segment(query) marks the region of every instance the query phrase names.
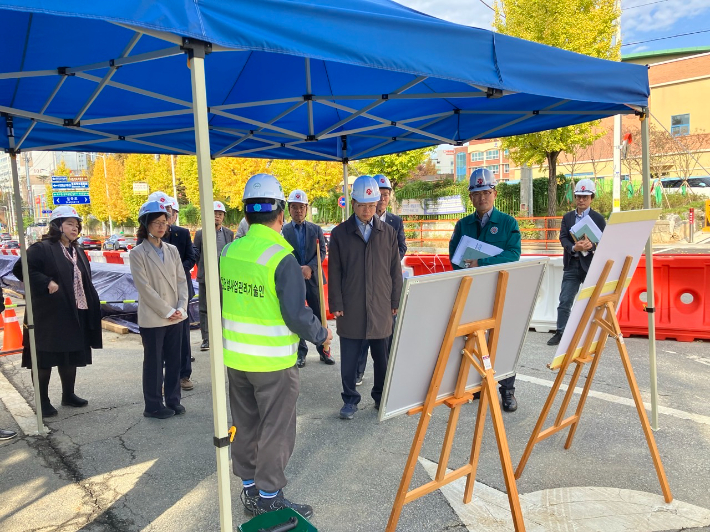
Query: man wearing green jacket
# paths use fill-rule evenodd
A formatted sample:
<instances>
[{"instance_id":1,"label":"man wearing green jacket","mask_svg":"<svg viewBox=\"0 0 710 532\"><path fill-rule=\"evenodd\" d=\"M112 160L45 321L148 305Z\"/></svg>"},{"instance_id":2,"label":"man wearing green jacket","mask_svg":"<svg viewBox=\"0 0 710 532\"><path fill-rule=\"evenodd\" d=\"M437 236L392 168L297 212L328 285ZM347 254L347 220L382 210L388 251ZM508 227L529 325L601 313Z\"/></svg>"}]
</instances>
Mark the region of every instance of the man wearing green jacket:
<instances>
[{"instance_id":1,"label":"man wearing green jacket","mask_svg":"<svg viewBox=\"0 0 710 532\"><path fill-rule=\"evenodd\" d=\"M503 249L501 253L495 256L474 260L464 260L467 268L492 265L518 261L521 253L521 236L517 221L513 217L501 212L494 207L495 200L497 193L495 189L496 181L494 174L490 170L483 168L478 168L473 171L470 177L469 188L469 197L475 209L475 213L465 217L457 222L451 239L449 243L449 258L452 258L461 239L464 235ZM499 381L503 410L510 412L517 410L517 403L514 393L515 375ZM463 269L452 262L454 270Z\"/></svg>"}]
</instances>

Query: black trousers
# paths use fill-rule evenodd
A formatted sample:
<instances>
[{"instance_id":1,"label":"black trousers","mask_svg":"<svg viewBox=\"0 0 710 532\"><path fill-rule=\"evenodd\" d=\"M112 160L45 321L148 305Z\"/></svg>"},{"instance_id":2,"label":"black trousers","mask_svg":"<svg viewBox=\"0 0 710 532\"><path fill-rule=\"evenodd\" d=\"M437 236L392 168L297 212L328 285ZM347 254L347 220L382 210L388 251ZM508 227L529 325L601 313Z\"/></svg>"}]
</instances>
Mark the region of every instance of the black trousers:
<instances>
[{"instance_id":1,"label":"black trousers","mask_svg":"<svg viewBox=\"0 0 710 532\"><path fill-rule=\"evenodd\" d=\"M190 336L190 320L189 317L180 323L182 327L181 335L180 379L186 378L190 378L192 371Z\"/></svg>"},{"instance_id":2,"label":"black trousers","mask_svg":"<svg viewBox=\"0 0 710 532\"><path fill-rule=\"evenodd\" d=\"M358 367L358 376L364 375L366 368L368 356L368 352L370 345L369 340L363 340L362 348L359 362ZM387 340L387 349L388 357L390 352L393 338L393 334L391 334ZM393 321L393 331L396 324L397 319L398 315L395 315Z\"/></svg>"},{"instance_id":3,"label":"black trousers","mask_svg":"<svg viewBox=\"0 0 710 532\"><path fill-rule=\"evenodd\" d=\"M362 398L356 387L356 380L364 339L351 339L340 336L341 376L343 391L341 395L344 403L357 405ZM380 404L387 368L389 338L368 340L373 363L374 375L374 384L370 394L376 404Z\"/></svg>"},{"instance_id":4,"label":"black trousers","mask_svg":"<svg viewBox=\"0 0 710 532\"><path fill-rule=\"evenodd\" d=\"M183 323L153 328L139 327L144 349L143 372L143 392L146 412L153 412L165 406L175 406L180 404L181 393L180 386L180 364ZM164 388L165 402L163 404L163 393L160 388Z\"/></svg>"},{"instance_id":5,"label":"black trousers","mask_svg":"<svg viewBox=\"0 0 710 532\"><path fill-rule=\"evenodd\" d=\"M313 312L316 318L320 320L320 314L321 310L320 303L319 289L317 285L314 287L312 283L305 279L306 297L306 302ZM303 338L299 339L298 352L298 358L300 359L305 358L308 352L308 347L306 342ZM318 354L323 355L323 348L322 344L316 347Z\"/></svg>"}]
</instances>

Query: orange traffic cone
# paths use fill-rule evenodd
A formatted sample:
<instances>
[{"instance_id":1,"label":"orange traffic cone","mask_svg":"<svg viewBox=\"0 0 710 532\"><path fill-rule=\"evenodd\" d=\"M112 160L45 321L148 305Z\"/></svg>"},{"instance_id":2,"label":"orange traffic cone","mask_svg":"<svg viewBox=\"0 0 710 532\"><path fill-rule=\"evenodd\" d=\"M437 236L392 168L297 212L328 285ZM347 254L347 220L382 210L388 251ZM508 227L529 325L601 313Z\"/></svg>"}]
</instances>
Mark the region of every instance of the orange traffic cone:
<instances>
[{"instance_id":1,"label":"orange traffic cone","mask_svg":"<svg viewBox=\"0 0 710 532\"><path fill-rule=\"evenodd\" d=\"M5 326L3 342L3 351L18 351L22 349L23 345L22 332L14 308L6 308L4 322L5 320ZM6 307L12 304L10 298L6 296L5 303Z\"/></svg>"}]
</instances>

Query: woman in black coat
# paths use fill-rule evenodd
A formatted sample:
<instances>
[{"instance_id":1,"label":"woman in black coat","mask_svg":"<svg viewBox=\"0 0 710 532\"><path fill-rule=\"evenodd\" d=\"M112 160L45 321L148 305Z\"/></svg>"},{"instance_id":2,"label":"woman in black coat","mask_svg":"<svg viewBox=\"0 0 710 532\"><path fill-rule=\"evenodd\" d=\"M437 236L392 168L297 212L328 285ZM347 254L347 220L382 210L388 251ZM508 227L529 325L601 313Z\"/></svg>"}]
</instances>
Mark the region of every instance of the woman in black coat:
<instances>
[{"instance_id":1,"label":"woman in black coat","mask_svg":"<svg viewBox=\"0 0 710 532\"><path fill-rule=\"evenodd\" d=\"M38 242L27 248L27 262L31 286L40 393L43 417L52 417L58 413L49 400L48 390L52 369L56 365L62 384L62 405L74 407L86 406L88 401L77 396L74 392L77 366L84 367L92 362L92 348L102 348L101 319L99 297L92 283L89 263L83 250L76 242L82 227L80 218L74 207L63 206L55 208L50 217L49 232ZM28 330L24 326L22 367L32 368ZM22 266L19 260L13 268L14 275L22 281Z\"/></svg>"}]
</instances>

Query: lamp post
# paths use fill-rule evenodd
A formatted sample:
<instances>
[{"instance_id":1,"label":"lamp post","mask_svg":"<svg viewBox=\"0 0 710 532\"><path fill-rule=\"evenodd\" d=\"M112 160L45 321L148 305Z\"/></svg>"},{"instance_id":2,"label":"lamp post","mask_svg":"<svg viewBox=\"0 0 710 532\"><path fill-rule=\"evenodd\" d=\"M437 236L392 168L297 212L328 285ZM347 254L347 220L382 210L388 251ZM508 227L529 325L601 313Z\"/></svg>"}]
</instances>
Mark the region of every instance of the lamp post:
<instances>
[{"instance_id":1,"label":"lamp post","mask_svg":"<svg viewBox=\"0 0 710 532\"><path fill-rule=\"evenodd\" d=\"M103 159L103 164L105 181L105 185L107 204L107 212L109 220L109 224L110 234L111 236L113 233L113 225L112 218L110 212L110 199L108 183L106 161L106 154L101 155L99 154L95 154Z\"/></svg>"}]
</instances>

